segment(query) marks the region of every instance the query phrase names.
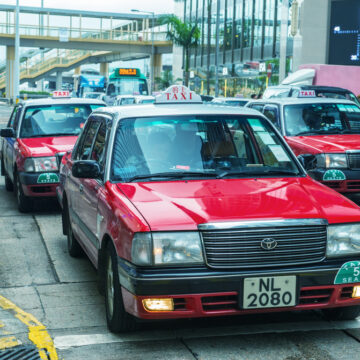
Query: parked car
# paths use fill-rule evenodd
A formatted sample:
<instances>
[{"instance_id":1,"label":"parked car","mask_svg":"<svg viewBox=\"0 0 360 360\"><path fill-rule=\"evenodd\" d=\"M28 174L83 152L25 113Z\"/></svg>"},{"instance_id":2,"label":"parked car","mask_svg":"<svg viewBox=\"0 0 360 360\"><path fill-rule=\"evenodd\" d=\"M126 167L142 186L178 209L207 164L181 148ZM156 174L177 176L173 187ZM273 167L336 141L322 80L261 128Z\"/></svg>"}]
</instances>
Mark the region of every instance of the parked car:
<instances>
[{"instance_id":1,"label":"parked car","mask_svg":"<svg viewBox=\"0 0 360 360\"><path fill-rule=\"evenodd\" d=\"M135 96L135 103L138 104L150 104L155 102L155 98L154 96L138 95L140 96Z\"/></svg>"},{"instance_id":2,"label":"parked car","mask_svg":"<svg viewBox=\"0 0 360 360\"><path fill-rule=\"evenodd\" d=\"M249 100L250 99L231 97L217 97L212 100L212 103L229 105L232 106L245 106Z\"/></svg>"},{"instance_id":3,"label":"parked car","mask_svg":"<svg viewBox=\"0 0 360 360\"><path fill-rule=\"evenodd\" d=\"M5 176L5 184L6 190L15 192L18 204L19 211L24 212L31 211L35 198L56 198L55 189L59 181L59 174L58 170L61 159L65 152L72 149L88 117L94 109L105 106L101 100L69 98L69 91L54 92L55 98L31 100L21 102L15 106L6 128L1 129L2 144L1 149L1 175ZM63 95L57 96L58 93Z\"/></svg>"},{"instance_id":4,"label":"parked car","mask_svg":"<svg viewBox=\"0 0 360 360\"><path fill-rule=\"evenodd\" d=\"M269 86L264 92L262 97L263 99L276 98L293 97L297 98L302 97L302 94L307 91L314 92L316 97L322 97L338 99L350 100L354 102L360 106L360 103L356 96L349 90L337 87L327 86L303 85L280 85L276 86Z\"/></svg>"},{"instance_id":5,"label":"parked car","mask_svg":"<svg viewBox=\"0 0 360 360\"><path fill-rule=\"evenodd\" d=\"M117 95L113 104L113 106L117 106L128 105L135 104L135 96L131 95Z\"/></svg>"},{"instance_id":6,"label":"parked car","mask_svg":"<svg viewBox=\"0 0 360 360\"><path fill-rule=\"evenodd\" d=\"M106 94L102 92L88 92L86 93L85 93L83 97L85 98L96 99L106 102L105 101Z\"/></svg>"},{"instance_id":7,"label":"parked car","mask_svg":"<svg viewBox=\"0 0 360 360\"><path fill-rule=\"evenodd\" d=\"M201 105L201 97L184 87L173 86L156 98L155 104L98 109L90 116L74 150L63 157L61 167L61 182L57 190L62 209L63 231L66 236L70 256L78 256L83 249L99 272L99 289L105 293L106 318L109 329L115 332L134 329L137 319L172 319L260 313L265 312L322 309L328 317L342 320L356 318L360 311L359 243L360 225L360 208L349 200L309 177L283 138L262 114L249 108Z\"/></svg>"},{"instance_id":8,"label":"parked car","mask_svg":"<svg viewBox=\"0 0 360 360\"><path fill-rule=\"evenodd\" d=\"M351 194L360 192L360 108L354 102L346 100L312 97L305 98L285 98L261 100L251 102L246 105L263 113L279 130L297 156L301 156L303 161L306 161L306 166L309 173L313 178L342 193Z\"/></svg>"}]
</instances>

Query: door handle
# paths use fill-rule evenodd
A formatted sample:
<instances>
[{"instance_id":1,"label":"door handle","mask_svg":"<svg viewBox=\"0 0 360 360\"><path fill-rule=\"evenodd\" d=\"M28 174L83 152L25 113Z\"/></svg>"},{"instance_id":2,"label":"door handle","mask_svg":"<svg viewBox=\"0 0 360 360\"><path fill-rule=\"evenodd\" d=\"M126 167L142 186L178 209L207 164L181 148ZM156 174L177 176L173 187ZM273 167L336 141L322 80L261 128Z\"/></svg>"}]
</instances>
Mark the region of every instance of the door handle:
<instances>
[{"instance_id":1,"label":"door handle","mask_svg":"<svg viewBox=\"0 0 360 360\"><path fill-rule=\"evenodd\" d=\"M80 183L79 188L80 193L83 193L83 185L81 184Z\"/></svg>"}]
</instances>

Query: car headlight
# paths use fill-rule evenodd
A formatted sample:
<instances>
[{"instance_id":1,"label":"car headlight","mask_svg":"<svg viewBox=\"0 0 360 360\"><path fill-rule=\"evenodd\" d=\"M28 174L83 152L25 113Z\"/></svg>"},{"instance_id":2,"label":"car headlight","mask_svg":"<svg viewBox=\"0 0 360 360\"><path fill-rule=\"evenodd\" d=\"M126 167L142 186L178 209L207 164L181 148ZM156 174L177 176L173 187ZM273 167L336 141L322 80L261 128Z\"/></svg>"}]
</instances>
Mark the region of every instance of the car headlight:
<instances>
[{"instance_id":1,"label":"car headlight","mask_svg":"<svg viewBox=\"0 0 360 360\"><path fill-rule=\"evenodd\" d=\"M328 235L326 255L328 257L337 257L347 255L353 255L360 254L360 224L352 224L350 225L332 225L328 226Z\"/></svg>"},{"instance_id":2,"label":"car headlight","mask_svg":"<svg viewBox=\"0 0 360 360\"><path fill-rule=\"evenodd\" d=\"M133 239L131 255L133 263L139 265L169 265L176 264L180 265L204 263L200 238L199 233L194 231L182 232L170 232L136 233Z\"/></svg>"},{"instance_id":3,"label":"car headlight","mask_svg":"<svg viewBox=\"0 0 360 360\"><path fill-rule=\"evenodd\" d=\"M347 159L346 154L318 154L317 156L316 154L317 163L317 167L322 168L348 168Z\"/></svg>"},{"instance_id":4,"label":"car headlight","mask_svg":"<svg viewBox=\"0 0 360 360\"><path fill-rule=\"evenodd\" d=\"M58 170L58 166L56 157L35 157L33 158L28 158L26 159L24 164L24 168L26 172L41 172L56 171Z\"/></svg>"}]
</instances>

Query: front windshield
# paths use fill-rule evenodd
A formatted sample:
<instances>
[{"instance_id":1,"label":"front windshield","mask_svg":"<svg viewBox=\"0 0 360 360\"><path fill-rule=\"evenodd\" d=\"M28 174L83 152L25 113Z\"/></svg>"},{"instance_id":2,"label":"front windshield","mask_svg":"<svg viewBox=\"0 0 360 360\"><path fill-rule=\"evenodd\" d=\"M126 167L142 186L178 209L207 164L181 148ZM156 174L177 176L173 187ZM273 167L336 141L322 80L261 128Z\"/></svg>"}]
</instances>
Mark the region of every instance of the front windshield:
<instances>
[{"instance_id":1,"label":"front windshield","mask_svg":"<svg viewBox=\"0 0 360 360\"><path fill-rule=\"evenodd\" d=\"M86 95L85 93L85 98L97 99L99 98L101 94L97 93L87 93Z\"/></svg>"},{"instance_id":2,"label":"front windshield","mask_svg":"<svg viewBox=\"0 0 360 360\"><path fill-rule=\"evenodd\" d=\"M61 104L57 105L52 105L27 107L22 122L20 132L20 138L41 137L49 136L74 135L79 135L86 120L93 110L102 106L101 104L97 105L93 104Z\"/></svg>"},{"instance_id":3,"label":"front windshield","mask_svg":"<svg viewBox=\"0 0 360 360\"><path fill-rule=\"evenodd\" d=\"M138 78L120 78L118 79L112 79L108 87L107 91L107 95L111 96L122 95L148 95L148 90L146 80Z\"/></svg>"},{"instance_id":4,"label":"front windshield","mask_svg":"<svg viewBox=\"0 0 360 360\"><path fill-rule=\"evenodd\" d=\"M360 134L360 108L354 104L347 104L319 103L317 104L306 104L286 105L284 108L284 117L286 134L289 136L314 135L354 133Z\"/></svg>"},{"instance_id":5,"label":"front windshield","mask_svg":"<svg viewBox=\"0 0 360 360\"><path fill-rule=\"evenodd\" d=\"M146 181L159 180L165 177L175 179L187 177L192 179L208 177L217 177L290 176L299 175L299 170L293 161L291 155L265 119L253 117L249 118L241 116L214 115L202 116L185 116L125 119L120 122L116 133L111 170L111 180L125 182L146 179Z\"/></svg>"}]
</instances>

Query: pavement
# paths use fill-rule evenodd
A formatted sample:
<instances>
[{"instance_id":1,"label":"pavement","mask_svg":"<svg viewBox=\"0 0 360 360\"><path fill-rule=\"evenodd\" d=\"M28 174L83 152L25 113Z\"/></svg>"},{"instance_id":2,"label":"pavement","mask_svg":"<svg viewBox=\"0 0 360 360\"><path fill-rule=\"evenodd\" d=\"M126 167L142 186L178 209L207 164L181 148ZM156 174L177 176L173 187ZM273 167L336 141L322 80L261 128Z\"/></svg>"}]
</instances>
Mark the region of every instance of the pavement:
<instances>
[{"instance_id":1,"label":"pavement","mask_svg":"<svg viewBox=\"0 0 360 360\"><path fill-rule=\"evenodd\" d=\"M40 359L88 360L150 359L219 360L351 360L358 359L360 351L360 319L344 322L331 322L324 319L320 311L280 313L210 319L201 319L145 323L139 331L114 335L107 330L105 318L104 299L98 292L96 284L97 276L96 271L85 256L77 259L71 258L67 252L66 237L62 234L60 209L55 201L37 202L33 214L20 214L17 210L15 197L4 189L4 179L0 176L0 359L2 349L15 349L20 346L31 346L37 349ZM0 106L0 119L10 112Z\"/></svg>"}]
</instances>

